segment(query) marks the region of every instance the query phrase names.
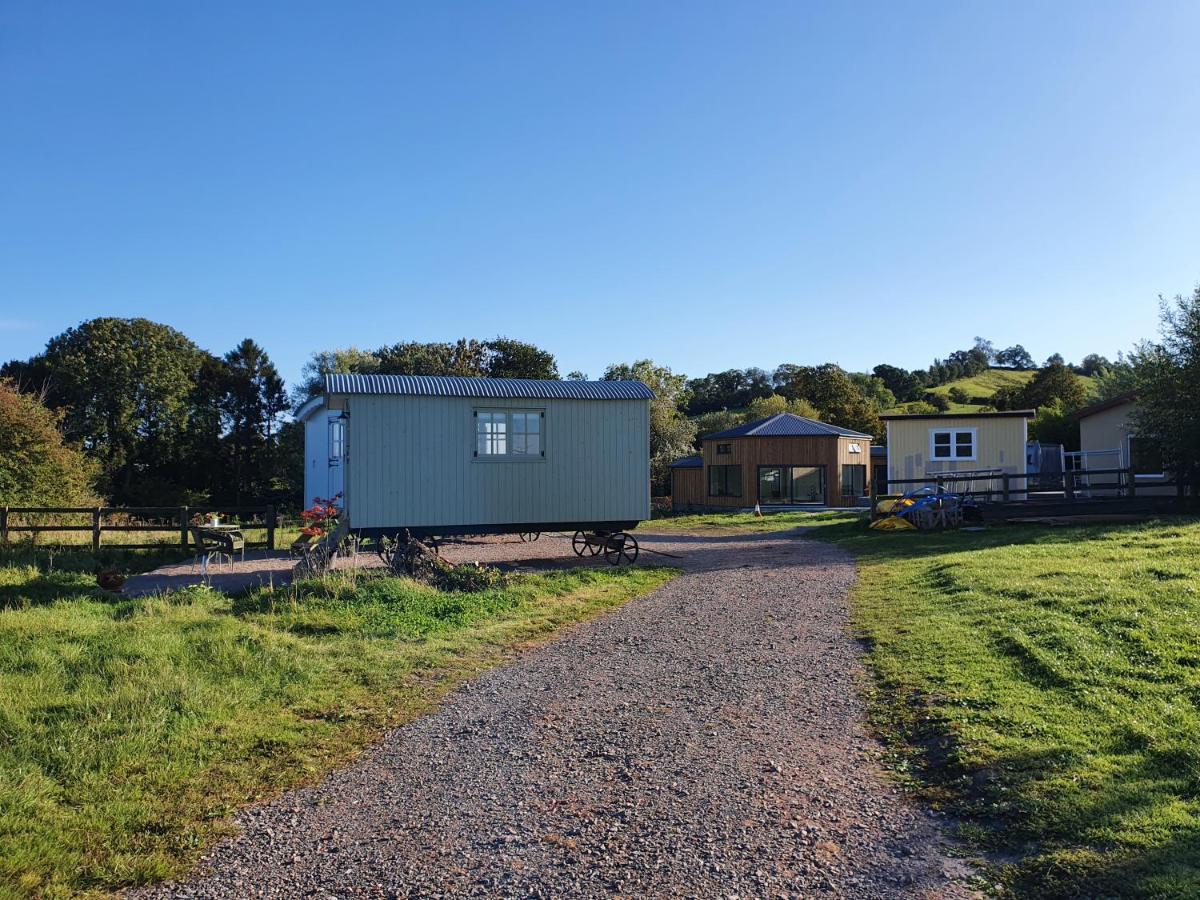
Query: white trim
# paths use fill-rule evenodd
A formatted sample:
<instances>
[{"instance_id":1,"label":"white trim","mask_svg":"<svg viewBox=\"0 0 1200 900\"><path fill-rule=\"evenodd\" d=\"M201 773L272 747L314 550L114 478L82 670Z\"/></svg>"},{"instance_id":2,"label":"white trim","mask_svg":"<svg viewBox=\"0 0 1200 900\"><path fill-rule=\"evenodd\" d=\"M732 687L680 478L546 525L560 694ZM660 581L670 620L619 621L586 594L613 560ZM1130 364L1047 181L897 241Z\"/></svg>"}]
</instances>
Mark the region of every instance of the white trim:
<instances>
[{"instance_id":1,"label":"white trim","mask_svg":"<svg viewBox=\"0 0 1200 900\"><path fill-rule=\"evenodd\" d=\"M324 405L325 398L322 394L305 402L296 412L294 418L296 422L304 422L309 418Z\"/></svg>"},{"instance_id":2,"label":"white trim","mask_svg":"<svg viewBox=\"0 0 1200 900\"><path fill-rule=\"evenodd\" d=\"M978 447L977 428L957 428L941 426L929 429L929 462L934 463L966 462L977 461L978 453ZM943 433L950 435L950 456L938 456L935 451L935 435ZM958 445L957 438L958 434L971 434L971 456L960 456L956 454Z\"/></svg>"},{"instance_id":3,"label":"white trim","mask_svg":"<svg viewBox=\"0 0 1200 900\"><path fill-rule=\"evenodd\" d=\"M546 426L546 409L537 407L523 407L519 408L478 406L472 409L472 461L480 463L499 463L510 462L523 463L545 462L547 445ZM479 453L478 415L482 413L505 413L505 453ZM512 440L515 433L512 428L513 418L515 414L537 414L539 423L538 440L539 453L535 454L511 453Z\"/></svg>"}]
</instances>

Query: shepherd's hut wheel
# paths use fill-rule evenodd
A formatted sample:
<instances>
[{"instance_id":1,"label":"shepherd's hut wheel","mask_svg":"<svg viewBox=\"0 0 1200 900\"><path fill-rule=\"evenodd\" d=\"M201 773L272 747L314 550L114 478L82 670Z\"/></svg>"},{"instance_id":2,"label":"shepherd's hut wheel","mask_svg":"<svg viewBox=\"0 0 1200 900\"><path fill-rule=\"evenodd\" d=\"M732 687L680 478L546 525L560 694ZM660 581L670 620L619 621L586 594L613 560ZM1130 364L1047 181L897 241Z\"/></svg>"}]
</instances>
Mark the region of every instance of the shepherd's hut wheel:
<instances>
[{"instance_id":1,"label":"shepherd's hut wheel","mask_svg":"<svg viewBox=\"0 0 1200 900\"><path fill-rule=\"evenodd\" d=\"M633 536L623 532L619 532L608 537L605 543L605 559L610 565L633 564L638 558L639 548L637 540Z\"/></svg>"},{"instance_id":2,"label":"shepherd's hut wheel","mask_svg":"<svg viewBox=\"0 0 1200 900\"><path fill-rule=\"evenodd\" d=\"M539 539L540 535L540 532L518 532L519 537L522 542L533 542Z\"/></svg>"},{"instance_id":3,"label":"shepherd's hut wheel","mask_svg":"<svg viewBox=\"0 0 1200 900\"><path fill-rule=\"evenodd\" d=\"M577 556L582 557L588 549L588 543L586 535L581 531L576 531L572 539L572 549Z\"/></svg>"}]
</instances>

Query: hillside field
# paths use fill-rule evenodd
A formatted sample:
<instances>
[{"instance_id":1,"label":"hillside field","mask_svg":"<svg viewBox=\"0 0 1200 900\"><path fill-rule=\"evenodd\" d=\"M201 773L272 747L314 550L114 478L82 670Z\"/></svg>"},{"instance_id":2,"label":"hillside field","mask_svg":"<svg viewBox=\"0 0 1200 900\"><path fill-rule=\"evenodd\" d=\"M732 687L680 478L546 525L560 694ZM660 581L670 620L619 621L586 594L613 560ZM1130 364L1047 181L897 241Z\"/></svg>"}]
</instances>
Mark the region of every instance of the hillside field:
<instances>
[{"instance_id":1,"label":"hillside field","mask_svg":"<svg viewBox=\"0 0 1200 900\"><path fill-rule=\"evenodd\" d=\"M929 389L930 392L948 396L951 389L960 388L973 398L989 397L997 390L1007 387L1020 387L1031 381L1037 370L1017 370L998 368L992 368L978 375L960 379ZM979 410L983 404L962 404L951 401L949 412L971 412ZM1086 385L1090 393L1095 394L1095 380L1088 376L1078 376Z\"/></svg>"}]
</instances>

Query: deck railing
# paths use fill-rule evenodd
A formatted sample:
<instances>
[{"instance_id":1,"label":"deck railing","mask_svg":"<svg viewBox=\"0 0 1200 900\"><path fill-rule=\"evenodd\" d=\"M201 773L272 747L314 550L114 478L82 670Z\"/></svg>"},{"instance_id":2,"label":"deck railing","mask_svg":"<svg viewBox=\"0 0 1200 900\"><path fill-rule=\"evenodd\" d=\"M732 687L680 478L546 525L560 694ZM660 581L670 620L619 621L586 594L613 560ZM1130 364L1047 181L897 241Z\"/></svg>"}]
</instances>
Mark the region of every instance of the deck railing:
<instances>
[{"instance_id":1,"label":"deck railing","mask_svg":"<svg viewBox=\"0 0 1200 900\"><path fill-rule=\"evenodd\" d=\"M188 550L193 517L198 517L202 520L213 514L222 515L227 523L237 525L245 531L265 532L260 540L246 541L246 546L275 550L275 534L278 523L275 505L197 506L75 507L0 507L0 544L9 545L16 535L31 534L35 542L41 534L89 534L91 548L95 551L103 546L112 549L151 549L175 545L174 539L139 543L104 543L104 533L171 533L176 535L181 549ZM64 545L77 542L63 540Z\"/></svg>"},{"instance_id":2,"label":"deck railing","mask_svg":"<svg viewBox=\"0 0 1200 900\"><path fill-rule=\"evenodd\" d=\"M887 479L888 496L901 495L919 487L925 486L943 489L957 494L987 501L1009 502L1037 497L1059 497L1071 501L1082 498L1135 498L1139 491L1169 487L1175 489L1177 496L1183 497L1183 484L1172 477L1155 477L1150 482L1127 467L1106 469L1078 470L1059 473L1020 473L992 472L958 473L950 472L932 473L921 479ZM871 497L872 509L878 496L873 482ZM961 491L953 486L957 483L967 483L967 489ZM971 486L977 483L986 483L986 487L978 488Z\"/></svg>"}]
</instances>

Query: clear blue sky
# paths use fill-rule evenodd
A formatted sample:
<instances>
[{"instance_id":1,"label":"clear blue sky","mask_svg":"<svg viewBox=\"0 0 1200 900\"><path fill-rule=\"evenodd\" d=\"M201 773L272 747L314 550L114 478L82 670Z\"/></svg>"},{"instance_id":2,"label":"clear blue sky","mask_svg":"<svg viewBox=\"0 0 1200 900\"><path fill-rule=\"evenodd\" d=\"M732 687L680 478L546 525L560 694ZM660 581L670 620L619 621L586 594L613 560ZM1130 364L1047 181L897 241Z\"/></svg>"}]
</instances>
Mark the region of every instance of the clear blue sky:
<instances>
[{"instance_id":1,"label":"clear blue sky","mask_svg":"<svg viewBox=\"0 0 1200 900\"><path fill-rule=\"evenodd\" d=\"M173 325L216 353L251 335L268 349L290 382L315 348L507 334L555 351L563 372L650 356L692 376L736 366L835 361L856 370L884 360L916 368L982 334L1001 345L1021 341L1034 355L1112 353L1156 332L1157 295L1190 291L1200 278L1200 3L575 3L52 3L0 2L0 359L29 356L66 327L96 315L144 316Z\"/></svg>"}]
</instances>

